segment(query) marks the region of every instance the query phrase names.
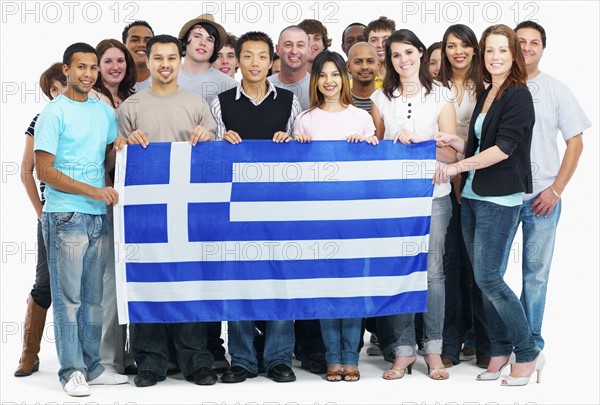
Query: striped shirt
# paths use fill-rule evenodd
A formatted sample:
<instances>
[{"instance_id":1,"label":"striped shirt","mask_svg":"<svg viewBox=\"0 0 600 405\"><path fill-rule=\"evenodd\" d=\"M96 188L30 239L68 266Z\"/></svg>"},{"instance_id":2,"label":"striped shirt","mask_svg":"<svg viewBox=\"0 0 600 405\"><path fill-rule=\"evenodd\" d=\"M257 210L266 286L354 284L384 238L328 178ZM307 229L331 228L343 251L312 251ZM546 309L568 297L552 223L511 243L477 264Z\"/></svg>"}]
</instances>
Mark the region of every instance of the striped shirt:
<instances>
[{"instance_id":1,"label":"striped shirt","mask_svg":"<svg viewBox=\"0 0 600 405\"><path fill-rule=\"evenodd\" d=\"M37 119L39 115L38 113L33 119L28 128L25 132L25 135L29 136L34 139L34 130ZM45 187L45 183L41 182L39 184L40 194L40 198L43 205L45 202L44 193Z\"/></svg>"},{"instance_id":2,"label":"striped shirt","mask_svg":"<svg viewBox=\"0 0 600 405\"><path fill-rule=\"evenodd\" d=\"M366 111L370 114L371 113L372 103L373 103L371 99L369 98L363 99L365 98L360 98L356 96L353 94L351 94L353 100L356 107Z\"/></svg>"}]
</instances>

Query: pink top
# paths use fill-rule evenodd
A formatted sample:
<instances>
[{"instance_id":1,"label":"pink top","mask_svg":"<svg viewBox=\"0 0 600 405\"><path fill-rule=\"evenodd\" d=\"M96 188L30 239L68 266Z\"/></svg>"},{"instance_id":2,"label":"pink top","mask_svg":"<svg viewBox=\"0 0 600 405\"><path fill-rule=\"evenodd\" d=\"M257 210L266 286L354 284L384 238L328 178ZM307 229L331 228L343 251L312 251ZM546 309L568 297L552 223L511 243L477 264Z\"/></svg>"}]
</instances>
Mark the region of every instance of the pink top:
<instances>
[{"instance_id":1,"label":"pink top","mask_svg":"<svg viewBox=\"0 0 600 405\"><path fill-rule=\"evenodd\" d=\"M347 136L357 134L365 137L373 135L375 131L375 127L371 117L367 112L352 105L342 111L336 112L328 112L318 108L308 112L302 112L296 118L293 127L293 135L302 134L307 134L311 136L313 140L345 140Z\"/></svg>"}]
</instances>

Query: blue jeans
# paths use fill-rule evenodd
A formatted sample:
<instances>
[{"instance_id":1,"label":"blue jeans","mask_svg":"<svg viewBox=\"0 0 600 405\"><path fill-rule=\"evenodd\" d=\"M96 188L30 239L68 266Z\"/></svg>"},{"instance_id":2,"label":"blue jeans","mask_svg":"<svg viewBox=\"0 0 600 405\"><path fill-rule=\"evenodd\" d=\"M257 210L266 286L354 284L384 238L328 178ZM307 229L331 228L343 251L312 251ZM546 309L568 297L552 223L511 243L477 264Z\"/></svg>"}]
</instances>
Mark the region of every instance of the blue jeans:
<instances>
[{"instance_id":1,"label":"blue jeans","mask_svg":"<svg viewBox=\"0 0 600 405\"><path fill-rule=\"evenodd\" d=\"M547 287L554 249L556 232L561 212L561 199L547 218L535 216L530 206L536 198L522 203L519 214L519 222L522 223L523 244L522 269L523 285L520 299L536 344L542 351L544 347L544 340L541 334ZM515 227L513 237L517 230Z\"/></svg>"},{"instance_id":2,"label":"blue jeans","mask_svg":"<svg viewBox=\"0 0 600 405\"><path fill-rule=\"evenodd\" d=\"M75 212L57 213L45 213L42 218L42 224L50 276L54 323L55 341L60 367L58 374L63 385L67 382L73 372L79 371L89 380L97 377L105 370L100 364L99 352L101 339L103 312L101 305L103 290L103 277L108 247L108 235L105 215L93 215Z\"/></svg>"},{"instance_id":3,"label":"blue jeans","mask_svg":"<svg viewBox=\"0 0 600 405\"><path fill-rule=\"evenodd\" d=\"M424 349L427 354L442 354L442 339L444 320L445 295L443 261L446 232L452 212L451 202L449 195L433 199L427 262L427 290L428 310L423 315L423 333ZM415 345L415 336L414 313L388 316L378 318L377 323L378 337L382 351L385 357L392 354L396 356L412 356L416 354Z\"/></svg>"},{"instance_id":4,"label":"blue jeans","mask_svg":"<svg viewBox=\"0 0 600 405\"><path fill-rule=\"evenodd\" d=\"M201 367L207 367L212 368L213 358L207 348L207 322L189 322L168 324L160 323L138 323L130 324L131 340L131 349L139 371L152 371L162 376L166 376L170 354L169 345L172 341L176 361L186 379Z\"/></svg>"},{"instance_id":5,"label":"blue jeans","mask_svg":"<svg viewBox=\"0 0 600 405\"><path fill-rule=\"evenodd\" d=\"M291 367L292 363L292 355L294 348L294 330L293 321L265 321L265 330L264 365L267 371L280 364L283 364ZM254 373L258 373L258 363L256 353L253 343L256 333L255 321L230 321L228 324L228 346L231 357L231 366L241 366L249 372Z\"/></svg>"},{"instance_id":6,"label":"blue jeans","mask_svg":"<svg viewBox=\"0 0 600 405\"><path fill-rule=\"evenodd\" d=\"M461 217L464 240L472 263L475 279L484 296L484 305L491 344L491 356L505 356L514 351L518 362L529 362L536 359L539 352L532 335L521 302L503 279L507 266L511 246L518 221L520 206L508 207L488 202L463 198Z\"/></svg>"},{"instance_id":7,"label":"blue jeans","mask_svg":"<svg viewBox=\"0 0 600 405\"><path fill-rule=\"evenodd\" d=\"M358 348L362 329L362 318L351 318L347 319L320 319L320 323L323 341L326 349L325 359L328 366L335 364L352 365L357 366L359 358Z\"/></svg>"}]
</instances>

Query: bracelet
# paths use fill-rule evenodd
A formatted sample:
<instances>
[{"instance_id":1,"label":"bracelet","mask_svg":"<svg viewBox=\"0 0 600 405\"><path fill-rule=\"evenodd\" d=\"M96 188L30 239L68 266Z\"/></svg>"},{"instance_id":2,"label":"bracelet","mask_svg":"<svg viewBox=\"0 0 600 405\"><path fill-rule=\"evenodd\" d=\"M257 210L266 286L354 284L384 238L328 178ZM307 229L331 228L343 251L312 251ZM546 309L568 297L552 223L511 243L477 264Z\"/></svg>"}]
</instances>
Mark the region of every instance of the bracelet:
<instances>
[{"instance_id":1,"label":"bracelet","mask_svg":"<svg viewBox=\"0 0 600 405\"><path fill-rule=\"evenodd\" d=\"M553 193L554 193L557 198L560 198L561 196L561 195L557 193L555 189L554 189L552 185L550 185L550 188Z\"/></svg>"}]
</instances>

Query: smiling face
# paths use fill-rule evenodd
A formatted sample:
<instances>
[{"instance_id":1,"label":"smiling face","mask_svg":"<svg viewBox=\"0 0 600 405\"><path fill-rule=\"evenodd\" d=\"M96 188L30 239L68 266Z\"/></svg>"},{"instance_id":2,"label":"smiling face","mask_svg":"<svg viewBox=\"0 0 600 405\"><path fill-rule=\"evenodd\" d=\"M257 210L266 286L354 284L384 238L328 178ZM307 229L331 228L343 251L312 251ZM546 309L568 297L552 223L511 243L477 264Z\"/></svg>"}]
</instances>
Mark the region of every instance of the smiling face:
<instances>
[{"instance_id":1,"label":"smiling face","mask_svg":"<svg viewBox=\"0 0 600 405\"><path fill-rule=\"evenodd\" d=\"M252 84L263 86L266 80L271 64L269 48L268 44L262 41L247 41L242 44L239 63L243 79L244 88L246 89L247 85Z\"/></svg>"},{"instance_id":2,"label":"smiling face","mask_svg":"<svg viewBox=\"0 0 600 405\"><path fill-rule=\"evenodd\" d=\"M418 50L415 46L400 42L394 42L390 45L392 64L394 69L399 75L403 82L410 80L415 82L419 82L418 76L421 62L420 59L424 52Z\"/></svg>"},{"instance_id":3,"label":"smiling face","mask_svg":"<svg viewBox=\"0 0 600 405\"><path fill-rule=\"evenodd\" d=\"M100 58L100 71L103 83L108 87L117 87L122 81L126 74L127 66L124 53L120 49L113 47L106 50Z\"/></svg>"},{"instance_id":4,"label":"smiling face","mask_svg":"<svg viewBox=\"0 0 600 405\"><path fill-rule=\"evenodd\" d=\"M146 47L148 40L154 36L151 31L148 27L141 25L137 25L129 28L128 35L126 41L126 46L133 58L136 66L140 65L145 66L146 62Z\"/></svg>"},{"instance_id":5,"label":"smiling face","mask_svg":"<svg viewBox=\"0 0 600 405\"><path fill-rule=\"evenodd\" d=\"M367 84L374 82L376 74L379 68L378 56L374 48L370 45L366 43L356 45L352 48L349 54L347 65L349 71L352 76L353 81L362 83L363 84Z\"/></svg>"},{"instance_id":6,"label":"smiling face","mask_svg":"<svg viewBox=\"0 0 600 405\"><path fill-rule=\"evenodd\" d=\"M326 101L339 101L343 83L341 73L334 62L329 61L324 64L319 76L317 83L318 91L323 94Z\"/></svg>"},{"instance_id":7,"label":"smiling face","mask_svg":"<svg viewBox=\"0 0 600 405\"><path fill-rule=\"evenodd\" d=\"M212 67L231 77L235 77L236 68L238 65L238 61L235 55L235 49L225 44L218 53L216 61L211 64Z\"/></svg>"},{"instance_id":8,"label":"smiling face","mask_svg":"<svg viewBox=\"0 0 600 405\"><path fill-rule=\"evenodd\" d=\"M541 33L537 30L532 28L522 28L516 31L516 32L526 64L527 70L531 72L537 70L544 51Z\"/></svg>"},{"instance_id":9,"label":"smiling face","mask_svg":"<svg viewBox=\"0 0 600 405\"><path fill-rule=\"evenodd\" d=\"M280 57L282 70L285 69L292 72L301 70L306 67L309 50L308 47L308 36L302 29L288 29L281 33L277 47L277 53Z\"/></svg>"},{"instance_id":10,"label":"smiling face","mask_svg":"<svg viewBox=\"0 0 600 405\"><path fill-rule=\"evenodd\" d=\"M376 48L380 63L383 63L385 59L385 41L391 36L392 32L390 31L370 31L367 42L374 46Z\"/></svg>"},{"instance_id":11,"label":"smiling face","mask_svg":"<svg viewBox=\"0 0 600 405\"><path fill-rule=\"evenodd\" d=\"M150 71L152 79L152 86L166 86L174 83L176 86L179 69L181 64L181 59L179 55L179 51L176 44L172 43L161 43L157 42L152 46L148 61L148 67Z\"/></svg>"},{"instance_id":12,"label":"smiling face","mask_svg":"<svg viewBox=\"0 0 600 405\"><path fill-rule=\"evenodd\" d=\"M75 52L72 56L70 65L63 65L63 72L67 78L68 88L67 94L71 99L78 101L83 101L87 100L88 93L91 91L98 77L98 64L96 54L89 52Z\"/></svg>"},{"instance_id":13,"label":"smiling face","mask_svg":"<svg viewBox=\"0 0 600 405\"><path fill-rule=\"evenodd\" d=\"M503 35L491 34L485 39L484 59L485 67L492 77L493 80L500 81L504 80L508 75L511 69L514 60L510 50L508 38Z\"/></svg>"},{"instance_id":14,"label":"smiling face","mask_svg":"<svg viewBox=\"0 0 600 405\"><path fill-rule=\"evenodd\" d=\"M449 34L447 40L445 49L448 60L453 69L460 70L468 69L470 66L473 59L474 49L465 42L461 40L453 34Z\"/></svg>"},{"instance_id":15,"label":"smiling face","mask_svg":"<svg viewBox=\"0 0 600 405\"><path fill-rule=\"evenodd\" d=\"M196 26L189 32L188 41L186 45L186 58L190 58L193 62L200 63L204 63L208 62L213 54L215 46L215 38L209 35L209 34L202 26Z\"/></svg>"},{"instance_id":16,"label":"smiling face","mask_svg":"<svg viewBox=\"0 0 600 405\"><path fill-rule=\"evenodd\" d=\"M360 25L355 25L347 28L345 32L342 45L342 49L344 53L348 54L349 49L356 43L364 41L364 26Z\"/></svg>"},{"instance_id":17,"label":"smiling face","mask_svg":"<svg viewBox=\"0 0 600 405\"><path fill-rule=\"evenodd\" d=\"M431 54L429 58L429 64L428 68L433 78L436 78L439 74L440 69L441 65L441 48L440 50L439 48L434 50Z\"/></svg>"},{"instance_id":18,"label":"smiling face","mask_svg":"<svg viewBox=\"0 0 600 405\"><path fill-rule=\"evenodd\" d=\"M324 47L323 38L320 34L308 34L309 41L308 42L309 51L308 58L308 62L311 63L313 62L315 57L322 51L326 48Z\"/></svg>"}]
</instances>

